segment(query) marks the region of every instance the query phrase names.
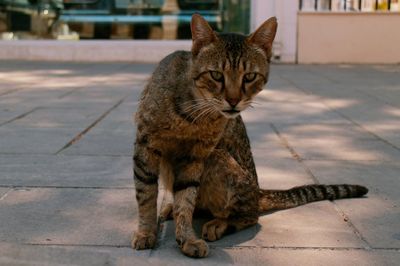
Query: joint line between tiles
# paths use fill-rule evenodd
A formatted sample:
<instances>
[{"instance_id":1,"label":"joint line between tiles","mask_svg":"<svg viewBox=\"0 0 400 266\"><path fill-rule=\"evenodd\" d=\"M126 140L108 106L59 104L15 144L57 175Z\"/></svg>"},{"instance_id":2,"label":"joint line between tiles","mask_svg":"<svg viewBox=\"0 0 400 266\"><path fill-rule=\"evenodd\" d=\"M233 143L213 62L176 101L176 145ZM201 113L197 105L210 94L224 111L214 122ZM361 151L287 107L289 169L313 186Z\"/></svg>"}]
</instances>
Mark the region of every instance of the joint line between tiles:
<instances>
[{"instance_id":1,"label":"joint line between tiles","mask_svg":"<svg viewBox=\"0 0 400 266\"><path fill-rule=\"evenodd\" d=\"M21 119L38 110L44 108L42 107L36 107L34 108L29 111L15 117L7 121L4 121L6 122L0 124L0 127L7 124L11 123L17 120Z\"/></svg>"},{"instance_id":2,"label":"joint line between tiles","mask_svg":"<svg viewBox=\"0 0 400 266\"><path fill-rule=\"evenodd\" d=\"M278 137L281 142L281 143L290 153L295 160L301 165L308 176L312 179L315 184L320 184L319 180L318 180L309 168L303 162L304 160L295 150L289 143L287 139L284 137L273 123L270 123L270 126L275 133Z\"/></svg>"},{"instance_id":3,"label":"joint line between tiles","mask_svg":"<svg viewBox=\"0 0 400 266\"><path fill-rule=\"evenodd\" d=\"M12 187L8 189L5 194L0 197L0 201L4 200L8 195L10 192L14 190Z\"/></svg>"},{"instance_id":4,"label":"joint line between tiles","mask_svg":"<svg viewBox=\"0 0 400 266\"><path fill-rule=\"evenodd\" d=\"M110 113L120 105L124 102L123 101L127 98L127 95L126 95L121 99L109 109L99 117L91 124L84 130L78 134L70 141L66 144L59 150L54 154L57 155L79 141L79 140L83 138L85 134L86 134L100 122Z\"/></svg>"},{"instance_id":5,"label":"joint line between tiles","mask_svg":"<svg viewBox=\"0 0 400 266\"><path fill-rule=\"evenodd\" d=\"M359 239L363 244L365 249L370 250L374 249L373 248L371 245L357 228L351 221L350 219L344 212L337 204L335 201L331 201L335 209L344 220L348 226L352 229L354 233Z\"/></svg>"}]
</instances>

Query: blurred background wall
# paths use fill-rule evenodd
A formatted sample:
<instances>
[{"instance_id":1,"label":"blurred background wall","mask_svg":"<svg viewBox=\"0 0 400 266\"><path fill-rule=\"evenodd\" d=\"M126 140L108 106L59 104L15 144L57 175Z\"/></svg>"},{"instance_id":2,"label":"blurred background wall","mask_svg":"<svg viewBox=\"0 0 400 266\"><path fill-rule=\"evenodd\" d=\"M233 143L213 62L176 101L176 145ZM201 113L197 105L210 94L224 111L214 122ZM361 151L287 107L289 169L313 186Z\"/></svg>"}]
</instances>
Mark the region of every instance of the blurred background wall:
<instances>
[{"instance_id":1,"label":"blurred background wall","mask_svg":"<svg viewBox=\"0 0 400 266\"><path fill-rule=\"evenodd\" d=\"M0 59L54 60L75 61L138 61L155 62L172 51L179 49L190 49L190 20L193 13L199 13L205 17L216 31L240 32L247 35L272 15L278 17L279 27L274 46L273 61L287 63L400 63L400 15L399 0L0 0Z\"/></svg>"}]
</instances>

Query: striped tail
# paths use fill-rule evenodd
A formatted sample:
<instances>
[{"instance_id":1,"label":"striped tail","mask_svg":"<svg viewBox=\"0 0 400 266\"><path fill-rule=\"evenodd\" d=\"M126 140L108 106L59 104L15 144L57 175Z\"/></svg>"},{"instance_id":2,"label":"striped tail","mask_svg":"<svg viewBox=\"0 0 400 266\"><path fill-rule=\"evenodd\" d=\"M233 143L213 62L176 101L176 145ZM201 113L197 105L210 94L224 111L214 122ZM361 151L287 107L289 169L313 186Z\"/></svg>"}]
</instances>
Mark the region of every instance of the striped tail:
<instances>
[{"instance_id":1,"label":"striped tail","mask_svg":"<svg viewBox=\"0 0 400 266\"><path fill-rule=\"evenodd\" d=\"M344 198L360 197L364 195L369 191L365 186L344 184L336 185L316 185L309 185L294 187L288 190L268 190L260 189L259 210L261 212L291 208L306 204L311 202L325 200L332 200Z\"/></svg>"}]
</instances>

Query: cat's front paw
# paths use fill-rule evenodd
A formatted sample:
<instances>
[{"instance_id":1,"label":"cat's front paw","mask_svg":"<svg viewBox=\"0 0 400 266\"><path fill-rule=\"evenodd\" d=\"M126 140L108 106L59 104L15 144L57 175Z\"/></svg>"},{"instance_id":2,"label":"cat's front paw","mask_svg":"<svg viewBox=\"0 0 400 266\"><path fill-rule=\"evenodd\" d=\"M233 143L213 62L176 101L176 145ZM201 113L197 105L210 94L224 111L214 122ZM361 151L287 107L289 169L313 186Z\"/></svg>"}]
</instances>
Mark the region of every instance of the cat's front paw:
<instances>
[{"instance_id":1,"label":"cat's front paw","mask_svg":"<svg viewBox=\"0 0 400 266\"><path fill-rule=\"evenodd\" d=\"M209 241L215 241L221 238L226 231L228 227L228 224L226 220L220 219L215 219L210 221L203 225L202 230L202 238Z\"/></svg>"},{"instance_id":2,"label":"cat's front paw","mask_svg":"<svg viewBox=\"0 0 400 266\"><path fill-rule=\"evenodd\" d=\"M141 232L137 231L134 235L131 244L132 248L137 250L150 249L154 248L156 243L157 238L156 234L149 232Z\"/></svg>"},{"instance_id":3,"label":"cat's front paw","mask_svg":"<svg viewBox=\"0 0 400 266\"><path fill-rule=\"evenodd\" d=\"M186 255L190 257L200 258L205 257L207 256L209 252L209 248L207 244L204 240L200 239L195 239L193 240L189 240L185 241L181 247L182 252Z\"/></svg>"}]
</instances>

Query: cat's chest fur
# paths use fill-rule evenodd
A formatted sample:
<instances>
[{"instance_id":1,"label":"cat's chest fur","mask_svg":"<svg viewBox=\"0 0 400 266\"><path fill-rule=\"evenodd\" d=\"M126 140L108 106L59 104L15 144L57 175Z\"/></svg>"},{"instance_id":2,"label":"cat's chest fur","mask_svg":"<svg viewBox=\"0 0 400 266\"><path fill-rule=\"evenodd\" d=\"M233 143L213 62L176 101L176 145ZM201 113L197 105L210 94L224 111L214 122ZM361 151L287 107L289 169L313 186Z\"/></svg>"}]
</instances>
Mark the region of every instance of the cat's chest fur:
<instances>
[{"instance_id":1,"label":"cat's chest fur","mask_svg":"<svg viewBox=\"0 0 400 266\"><path fill-rule=\"evenodd\" d=\"M227 123L226 119L220 119L212 120L196 123L192 123L180 117L176 114L171 112L168 116L164 117L164 123L159 123L151 125L149 124L146 125L147 129L152 132L149 139L149 146L161 152L162 155L169 158L183 156L201 157L205 158L211 153L220 140L224 133Z\"/></svg>"}]
</instances>

